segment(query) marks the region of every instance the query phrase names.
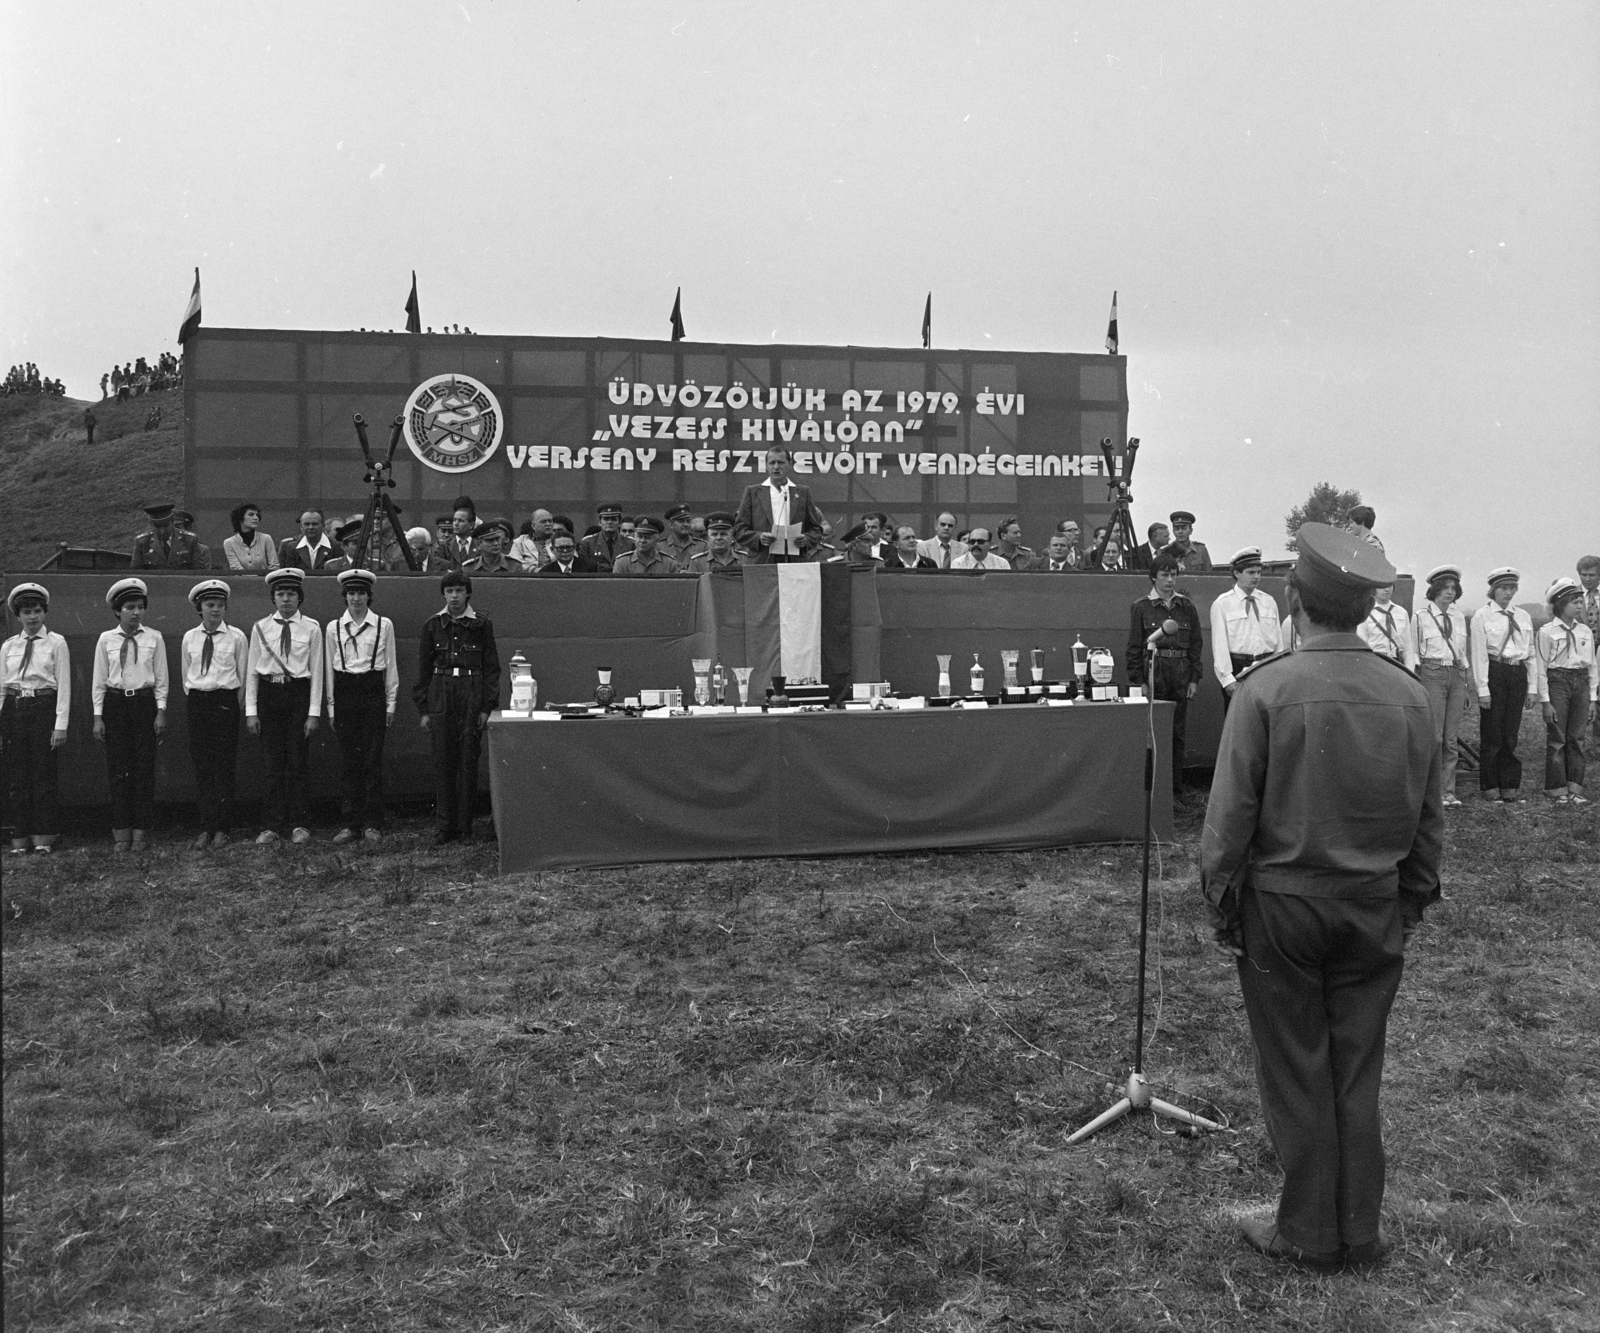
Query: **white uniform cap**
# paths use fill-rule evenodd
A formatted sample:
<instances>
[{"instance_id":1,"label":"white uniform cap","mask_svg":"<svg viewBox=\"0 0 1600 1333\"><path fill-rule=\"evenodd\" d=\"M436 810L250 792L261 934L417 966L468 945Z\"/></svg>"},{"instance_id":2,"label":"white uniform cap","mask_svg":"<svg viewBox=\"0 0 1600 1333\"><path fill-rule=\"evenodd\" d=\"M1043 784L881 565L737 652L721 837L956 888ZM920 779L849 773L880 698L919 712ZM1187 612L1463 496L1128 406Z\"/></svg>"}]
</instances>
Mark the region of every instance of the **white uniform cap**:
<instances>
[{"instance_id":1,"label":"white uniform cap","mask_svg":"<svg viewBox=\"0 0 1600 1333\"><path fill-rule=\"evenodd\" d=\"M1449 578L1453 579L1459 584L1461 577L1460 567L1449 564L1443 564L1429 571L1426 577L1426 582L1430 585L1442 579Z\"/></svg>"},{"instance_id":2,"label":"white uniform cap","mask_svg":"<svg viewBox=\"0 0 1600 1333\"><path fill-rule=\"evenodd\" d=\"M1502 582L1520 583L1520 573L1515 567L1501 567L1491 570L1488 576L1488 584L1491 589Z\"/></svg>"},{"instance_id":3,"label":"white uniform cap","mask_svg":"<svg viewBox=\"0 0 1600 1333\"><path fill-rule=\"evenodd\" d=\"M136 595L148 598L148 588L144 581L135 576L117 581L113 584L106 595L106 604L115 611L122 600L131 595Z\"/></svg>"},{"instance_id":4,"label":"white uniform cap","mask_svg":"<svg viewBox=\"0 0 1600 1333\"><path fill-rule=\"evenodd\" d=\"M196 584L189 592L189 601L198 608L201 598L208 596L221 596L225 601L230 598L231 590L227 583L219 579L208 579Z\"/></svg>"},{"instance_id":5,"label":"white uniform cap","mask_svg":"<svg viewBox=\"0 0 1600 1333\"><path fill-rule=\"evenodd\" d=\"M47 590L43 585L33 582L26 582L16 585L7 595L7 606L15 615L19 600L26 598L33 598L42 599L48 611L50 596Z\"/></svg>"}]
</instances>

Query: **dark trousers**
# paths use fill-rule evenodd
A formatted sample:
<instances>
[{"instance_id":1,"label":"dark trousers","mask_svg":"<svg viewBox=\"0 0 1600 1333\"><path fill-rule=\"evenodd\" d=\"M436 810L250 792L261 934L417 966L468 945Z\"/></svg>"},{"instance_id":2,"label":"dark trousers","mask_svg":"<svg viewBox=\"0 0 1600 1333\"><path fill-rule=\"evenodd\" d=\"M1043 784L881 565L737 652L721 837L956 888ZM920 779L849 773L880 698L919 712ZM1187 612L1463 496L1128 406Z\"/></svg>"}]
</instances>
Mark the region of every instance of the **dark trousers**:
<instances>
[{"instance_id":1,"label":"dark trousers","mask_svg":"<svg viewBox=\"0 0 1600 1333\"><path fill-rule=\"evenodd\" d=\"M479 678L435 676L430 688L429 724L436 793L436 824L439 831L464 835L471 832L481 740L477 724L481 692Z\"/></svg>"},{"instance_id":2,"label":"dark trousers","mask_svg":"<svg viewBox=\"0 0 1600 1333\"><path fill-rule=\"evenodd\" d=\"M1488 664L1490 704L1487 709L1480 708L1480 789L1484 792L1499 790L1512 791L1521 788L1522 765L1517 752L1518 739L1527 693L1527 668L1520 664L1510 665L1491 660Z\"/></svg>"},{"instance_id":3,"label":"dark trousers","mask_svg":"<svg viewBox=\"0 0 1600 1333\"><path fill-rule=\"evenodd\" d=\"M157 740L153 725L157 711L153 689L130 696L108 689L103 700L103 718L113 829L150 829L154 819L154 793Z\"/></svg>"},{"instance_id":4,"label":"dark trousers","mask_svg":"<svg viewBox=\"0 0 1600 1333\"><path fill-rule=\"evenodd\" d=\"M1232 673L1236 679L1246 669L1269 654L1258 657L1250 655L1229 653ZM1231 702L1231 694L1224 689L1223 694L1223 708L1225 717Z\"/></svg>"},{"instance_id":5,"label":"dark trousers","mask_svg":"<svg viewBox=\"0 0 1600 1333\"><path fill-rule=\"evenodd\" d=\"M5 820L16 839L59 833L57 806L57 760L51 744L57 701L53 695L24 698L8 696L0 713L0 734L4 741L4 761L7 775Z\"/></svg>"},{"instance_id":6,"label":"dark trousers","mask_svg":"<svg viewBox=\"0 0 1600 1333\"><path fill-rule=\"evenodd\" d=\"M1583 739L1589 713L1588 672L1579 669L1551 668L1547 670L1547 686L1549 701L1555 709L1556 721L1546 721L1545 790L1561 789L1570 784L1582 785L1585 778L1585 761Z\"/></svg>"},{"instance_id":7,"label":"dark trousers","mask_svg":"<svg viewBox=\"0 0 1600 1333\"><path fill-rule=\"evenodd\" d=\"M358 674L335 672L333 677L334 731L340 747L342 761L341 808L343 823L350 828L383 828L382 766L386 729L386 691L384 674L377 672Z\"/></svg>"},{"instance_id":8,"label":"dark trousers","mask_svg":"<svg viewBox=\"0 0 1600 1333\"><path fill-rule=\"evenodd\" d=\"M1237 967L1255 1048L1258 1084L1266 1125L1286 1176L1277 1214L1278 1228L1289 1242L1309 1251L1327 1253L1377 1240L1385 1171L1379 1104L1387 1019L1403 970L1402 920L1398 899L1338 899L1259 892L1247 885L1240 897L1246 956Z\"/></svg>"},{"instance_id":9,"label":"dark trousers","mask_svg":"<svg viewBox=\"0 0 1600 1333\"><path fill-rule=\"evenodd\" d=\"M227 823L227 810L234 800L241 711L236 690L192 690L185 696L190 754L195 770L197 795L202 831L210 835L222 831Z\"/></svg>"},{"instance_id":10,"label":"dark trousers","mask_svg":"<svg viewBox=\"0 0 1600 1333\"><path fill-rule=\"evenodd\" d=\"M263 678L259 682L257 702L264 774L264 788L261 820L263 828L281 832L305 824L308 817L308 740L304 730L309 711L311 680L294 678L280 685Z\"/></svg>"},{"instance_id":11,"label":"dark trousers","mask_svg":"<svg viewBox=\"0 0 1600 1333\"><path fill-rule=\"evenodd\" d=\"M1175 705L1172 727L1172 779L1174 793L1182 790L1186 740L1186 722L1190 676L1188 659L1186 655L1174 657L1157 656L1154 665L1154 699L1172 701Z\"/></svg>"}]
</instances>

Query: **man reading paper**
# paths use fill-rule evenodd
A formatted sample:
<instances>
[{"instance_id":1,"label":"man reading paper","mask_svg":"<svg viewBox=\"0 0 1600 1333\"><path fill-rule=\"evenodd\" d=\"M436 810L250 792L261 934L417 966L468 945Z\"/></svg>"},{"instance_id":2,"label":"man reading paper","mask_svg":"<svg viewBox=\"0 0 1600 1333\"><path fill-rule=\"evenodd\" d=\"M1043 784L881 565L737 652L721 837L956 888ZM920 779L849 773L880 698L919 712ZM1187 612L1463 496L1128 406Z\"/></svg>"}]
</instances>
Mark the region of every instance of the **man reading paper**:
<instances>
[{"instance_id":1,"label":"man reading paper","mask_svg":"<svg viewBox=\"0 0 1600 1333\"><path fill-rule=\"evenodd\" d=\"M808 489L793 482L788 476L790 461L789 450L776 445L765 453L768 480L746 487L735 525L735 542L748 552L752 563L800 562L822 541L824 518L813 502Z\"/></svg>"}]
</instances>

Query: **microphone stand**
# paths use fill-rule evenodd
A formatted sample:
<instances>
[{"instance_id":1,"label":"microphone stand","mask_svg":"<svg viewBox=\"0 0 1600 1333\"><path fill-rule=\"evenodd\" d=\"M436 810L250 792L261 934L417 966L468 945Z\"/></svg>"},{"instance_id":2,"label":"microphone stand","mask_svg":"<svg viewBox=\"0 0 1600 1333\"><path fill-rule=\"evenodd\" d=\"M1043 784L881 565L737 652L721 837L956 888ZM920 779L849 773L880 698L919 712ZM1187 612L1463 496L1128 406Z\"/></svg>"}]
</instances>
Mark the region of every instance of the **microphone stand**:
<instances>
[{"instance_id":1,"label":"microphone stand","mask_svg":"<svg viewBox=\"0 0 1600 1333\"><path fill-rule=\"evenodd\" d=\"M1219 1131L1222 1126L1152 1095L1143 1067L1146 960L1147 954L1150 853L1152 838L1152 802L1156 754L1154 724L1154 685L1156 645L1165 635L1160 630L1146 643L1145 676L1146 712L1147 723L1144 774L1144 815L1135 1042L1133 1052L1133 1069L1127 1081L1125 1096L1065 1139L1067 1146L1078 1143L1134 1111L1149 1110L1152 1114L1181 1122L1197 1129Z\"/></svg>"}]
</instances>

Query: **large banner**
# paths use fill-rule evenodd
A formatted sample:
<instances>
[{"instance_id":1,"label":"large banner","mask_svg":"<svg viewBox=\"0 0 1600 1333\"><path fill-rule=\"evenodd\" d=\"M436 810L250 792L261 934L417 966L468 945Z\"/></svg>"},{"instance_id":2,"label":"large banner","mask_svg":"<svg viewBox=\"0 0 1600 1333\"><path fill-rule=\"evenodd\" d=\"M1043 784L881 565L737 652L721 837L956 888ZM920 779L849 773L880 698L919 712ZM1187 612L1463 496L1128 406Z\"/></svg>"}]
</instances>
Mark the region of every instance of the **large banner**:
<instances>
[{"instance_id":1,"label":"large banner","mask_svg":"<svg viewBox=\"0 0 1600 1333\"><path fill-rule=\"evenodd\" d=\"M213 547L229 532L227 512L242 499L262 504L265 529L281 539L308 505L334 516L360 512L367 500L352 415L364 414L374 448L386 451L393 419L403 419L394 493L407 523L429 526L464 492L482 515L524 520L535 506L571 516L581 534L601 502L616 501L629 512L658 514L681 500L699 512L736 506L745 486L761 478L764 450L780 443L793 454L793 471L837 526L878 509L930 536L938 513L950 510L963 528L1018 515L1028 543L1042 549L1055 522L1071 516L1088 532L1111 512L1100 440L1111 437L1119 471L1127 426L1126 360L1122 356L708 344L621 340L200 328L186 346L186 502Z\"/></svg>"}]
</instances>

